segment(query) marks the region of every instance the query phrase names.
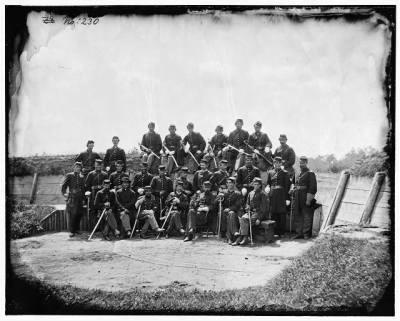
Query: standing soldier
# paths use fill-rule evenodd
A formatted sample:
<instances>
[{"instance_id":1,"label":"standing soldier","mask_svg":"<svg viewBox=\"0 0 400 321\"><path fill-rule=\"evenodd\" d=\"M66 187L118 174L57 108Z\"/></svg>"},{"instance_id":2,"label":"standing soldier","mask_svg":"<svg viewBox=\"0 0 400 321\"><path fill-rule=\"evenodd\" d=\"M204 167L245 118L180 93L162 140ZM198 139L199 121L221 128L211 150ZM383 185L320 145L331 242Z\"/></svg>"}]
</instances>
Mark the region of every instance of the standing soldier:
<instances>
[{"instance_id":1,"label":"standing soldier","mask_svg":"<svg viewBox=\"0 0 400 321\"><path fill-rule=\"evenodd\" d=\"M70 237L74 237L78 233L79 229L80 222L83 210L84 194L84 177L81 172L82 168L82 162L75 162L73 172L67 174L63 182L61 187L61 191L65 198L67 202L66 209L67 215L70 215ZM67 187L69 191L67 192Z\"/></svg>"},{"instance_id":2,"label":"standing soldier","mask_svg":"<svg viewBox=\"0 0 400 321\"><path fill-rule=\"evenodd\" d=\"M107 175L108 176L106 172L102 171L102 165L103 161L100 159L96 159L95 164L95 170L92 171L87 175L85 183L85 190L91 192L90 202L89 206L91 210L90 211L91 214L90 217L89 227L93 226L93 221L95 212L93 207L95 199L97 192L101 190L103 187L103 183L106 178L107 180Z\"/></svg>"},{"instance_id":3,"label":"standing soldier","mask_svg":"<svg viewBox=\"0 0 400 321\"><path fill-rule=\"evenodd\" d=\"M248 145L248 152L254 153L256 160L256 164L258 168L262 171L266 171L272 167L272 154L271 152L272 144L267 134L262 132L261 133L262 123L258 120L254 125L255 132L249 136Z\"/></svg>"},{"instance_id":4,"label":"standing soldier","mask_svg":"<svg viewBox=\"0 0 400 321\"><path fill-rule=\"evenodd\" d=\"M188 196L183 192L183 183L180 179L176 183L176 187L175 192L172 193L171 192L166 201L166 205L169 207L172 206L170 217L170 221L166 230L166 235L167 239L169 234L174 230L177 230L182 236L185 232L184 228L183 230L182 220L186 214L187 208L188 208L189 200Z\"/></svg>"},{"instance_id":5,"label":"standing soldier","mask_svg":"<svg viewBox=\"0 0 400 321\"><path fill-rule=\"evenodd\" d=\"M94 141L90 139L87 143L87 150L83 152L82 152L76 157L75 162L81 162L83 166L83 168L82 172L85 177L89 172L93 170L95 166L95 160L97 159L101 159L101 158L98 153L94 152L93 151L94 145Z\"/></svg>"},{"instance_id":6,"label":"standing soldier","mask_svg":"<svg viewBox=\"0 0 400 321\"><path fill-rule=\"evenodd\" d=\"M243 196L246 197L247 193L251 191L253 187L252 188L252 183L255 177L260 178L260 172L258 168L254 166L253 165L253 159L251 155L247 155L249 156L246 156L245 164L246 165L238 169L236 180L236 184L237 188L241 191Z\"/></svg>"},{"instance_id":7,"label":"standing soldier","mask_svg":"<svg viewBox=\"0 0 400 321\"><path fill-rule=\"evenodd\" d=\"M270 208L272 219L277 223L275 224L276 230L276 234L280 237L285 233L286 225L286 217L287 207L290 203L289 198L290 180L289 176L287 172L281 168L282 162L281 157L277 156L274 159L274 168L268 172L267 182L267 186L266 190L270 197Z\"/></svg>"},{"instance_id":8,"label":"standing soldier","mask_svg":"<svg viewBox=\"0 0 400 321\"><path fill-rule=\"evenodd\" d=\"M240 230L240 237L231 245L244 245L248 243L249 227L249 216L251 221L252 226L254 225L259 226L262 220L267 217L269 206L269 202L268 197L262 189L262 183L261 178L256 177L253 181L254 190L250 192L247 198L246 205L246 213L239 218Z\"/></svg>"},{"instance_id":9,"label":"standing soldier","mask_svg":"<svg viewBox=\"0 0 400 321\"><path fill-rule=\"evenodd\" d=\"M161 138L159 134L155 132L155 125L153 121L148 124L148 129L149 129L148 133L144 134L142 140L140 147L142 151L142 160L147 161L148 165L148 171L153 175L157 173L157 169L161 162L160 159L160 152L162 148L162 143Z\"/></svg>"},{"instance_id":10,"label":"standing soldier","mask_svg":"<svg viewBox=\"0 0 400 321\"><path fill-rule=\"evenodd\" d=\"M156 198L157 201L159 205L159 211L160 217L162 216L162 212L165 206L165 201L168 196L172 191L173 193L173 187L172 180L168 177L166 175L165 170L165 166L160 164L159 169L159 175L154 177L153 178L150 184L153 194Z\"/></svg>"},{"instance_id":11,"label":"standing soldier","mask_svg":"<svg viewBox=\"0 0 400 321\"><path fill-rule=\"evenodd\" d=\"M211 190L211 182L207 181L203 183L203 192L198 192L193 196L189 206L190 208L188 215L188 222L186 230L186 236L184 242L192 240L198 224L208 224L212 220L213 206L215 202Z\"/></svg>"},{"instance_id":12,"label":"standing soldier","mask_svg":"<svg viewBox=\"0 0 400 321\"><path fill-rule=\"evenodd\" d=\"M219 192L221 187L223 189L226 188L227 180L229 176L227 171L227 167L228 163L227 160L221 160L219 164L220 164L220 169L211 175L210 181L212 185L212 190Z\"/></svg>"},{"instance_id":13,"label":"standing soldier","mask_svg":"<svg viewBox=\"0 0 400 321\"><path fill-rule=\"evenodd\" d=\"M129 188L130 182L128 177L122 177L122 184L121 188L116 191L116 199L118 207L121 226L120 230L122 230L125 232L124 236L126 237L130 235L131 229L130 221L133 220L135 209L136 194Z\"/></svg>"},{"instance_id":14,"label":"standing soldier","mask_svg":"<svg viewBox=\"0 0 400 321\"><path fill-rule=\"evenodd\" d=\"M144 187L150 185L151 182L153 178L153 175L149 174L147 168L147 162L142 161L140 168L141 172L136 174L135 175L132 184L132 188L134 192L140 195L144 194Z\"/></svg>"},{"instance_id":15,"label":"standing soldier","mask_svg":"<svg viewBox=\"0 0 400 321\"><path fill-rule=\"evenodd\" d=\"M105 215L103 216L104 220L102 233L104 239L110 241L109 235L111 231L117 238L120 234L118 227L117 222L115 218L115 214L117 209L117 205L115 197L115 193L110 190L110 184L111 184L109 179L105 179L103 182L103 187L96 195L94 204L96 210L101 211L105 210Z\"/></svg>"},{"instance_id":16,"label":"standing soldier","mask_svg":"<svg viewBox=\"0 0 400 321\"><path fill-rule=\"evenodd\" d=\"M296 157L295 153L293 149L287 145L287 137L285 134L281 134L279 137L280 146L275 150L274 157L279 156L282 158L282 163L284 168L288 173L291 180L292 182L295 176L295 171L293 167L296 159Z\"/></svg>"},{"instance_id":17,"label":"standing soldier","mask_svg":"<svg viewBox=\"0 0 400 321\"><path fill-rule=\"evenodd\" d=\"M181 170L179 178L182 182L183 186L183 192L190 198L193 193L194 192L192 183L187 179L188 174L189 170L187 167L182 167Z\"/></svg>"},{"instance_id":18,"label":"standing soldier","mask_svg":"<svg viewBox=\"0 0 400 321\"><path fill-rule=\"evenodd\" d=\"M219 164L222 159L226 159L226 154L223 150L224 146L227 142L228 141L228 137L224 134L223 133L223 127L222 125L218 125L215 130L216 134L212 137L209 143L209 146L210 150L208 154L208 155L210 159L209 161L210 165L210 170L217 170L217 165L215 164Z\"/></svg>"},{"instance_id":19,"label":"standing soldier","mask_svg":"<svg viewBox=\"0 0 400 321\"><path fill-rule=\"evenodd\" d=\"M198 168L197 164L201 159L206 146L206 143L203 137L200 133L194 131L194 123L188 123L187 128L189 133L185 136L182 143L185 147L188 143L189 144L188 148L185 150L187 154L188 164L191 170L191 172L195 172ZM196 161L192 158L195 157ZM193 164L190 167L189 164ZM193 157L190 155L192 153Z\"/></svg>"},{"instance_id":20,"label":"standing soldier","mask_svg":"<svg viewBox=\"0 0 400 321\"><path fill-rule=\"evenodd\" d=\"M229 163L230 172L232 172L243 166L245 162L244 158L244 152L246 147L245 143L249 138L249 133L242 129L243 125L243 119L237 119L235 123L236 129L229 134L228 139L228 143L238 149L240 153L238 151L231 149L225 147L224 149L227 153L227 159Z\"/></svg>"},{"instance_id":21,"label":"standing soldier","mask_svg":"<svg viewBox=\"0 0 400 321\"><path fill-rule=\"evenodd\" d=\"M294 201L293 208L295 216L296 234L294 238L298 239L299 238L309 239L311 235L313 212L313 207L315 203L315 195L317 191L317 182L315 173L308 168L308 161L307 157L303 156L300 159L300 172L295 179L295 186L291 193L292 195L294 192Z\"/></svg>"},{"instance_id":22,"label":"standing soldier","mask_svg":"<svg viewBox=\"0 0 400 321\"><path fill-rule=\"evenodd\" d=\"M239 235L238 227L239 225L239 218L242 214L242 196L240 192L235 190L235 178L230 176L227 180L227 191L224 193L220 193L217 197L217 203L222 198L222 206L221 229L222 233L226 232L225 233L228 244L231 245Z\"/></svg>"},{"instance_id":23,"label":"standing soldier","mask_svg":"<svg viewBox=\"0 0 400 321\"><path fill-rule=\"evenodd\" d=\"M176 167L175 160L179 166L184 166L184 156L181 145L182 140L181 136L176 134L176 125L169 125L169 134L165 136L163 145L165 153L169 154L168 159L167 166L167 170L168 176L171 176L173 170L178 170L177 165Z\"/></svg>"},{"instance_id":24,"label":"standing soldier","mask_svg":"<svg viewBox=\"0 0 400 321\"><path fill-rule=\"evenodd\" d=\"M128 174L123 171L124 165L123 161L119 160L117 161L116 162L116 171L112 172L110 176L111 185L111 189L113 189L117 190L121 188L122 182L122 178L124 177L128 177Z\"/></svg>"},{"instance_id":25,"label":"standing soldier","mask_svg":"<svg viewBox=\"0 0 400 321\"><path fill-rule=\"evenodd\" d=\"M203 184L205 181L209 181L209 180L211 176L211 172L207 169L208 165L208 164L207 160L203 159L200 162L200 170L196 171L193 178L193 190L195 191L202 190Z\"/></svg>"},{"instance_id":26,"label":"standing soldier","mask_svg":"<svg viewBox=\"0 0 400 321\"><path fill-rule=\"evenodd\" d=\"M116 161L120 160L123 164L123 169L122 169L125 173L126 169L126 155L124 149L119 148L118 146L119 142L119 137L115 135L112 139L113 147L107 149L104 159L104 165L106 169L107 172L112 173L116 170Z\"/></svg>"},{"instance_id":27,"label":"standing soldier","mask_svg":"<svg viewBox=\"0 0 400 321\"><path fill-rule=\"evenodd\" d=\"M158 210L158 203L154 195L152 195L152 191L151 186L145 186L144 191L145 189L145 195L139 196L138 200L136 201L135 206L138 210L137 215L139 220L145 220L144 224L141 230L140 237L144 239L149 226L150 225L153 231L157 233L161 233L165 230L160 228L155 218L155 216Z\"/></svg>"}]
</instances>

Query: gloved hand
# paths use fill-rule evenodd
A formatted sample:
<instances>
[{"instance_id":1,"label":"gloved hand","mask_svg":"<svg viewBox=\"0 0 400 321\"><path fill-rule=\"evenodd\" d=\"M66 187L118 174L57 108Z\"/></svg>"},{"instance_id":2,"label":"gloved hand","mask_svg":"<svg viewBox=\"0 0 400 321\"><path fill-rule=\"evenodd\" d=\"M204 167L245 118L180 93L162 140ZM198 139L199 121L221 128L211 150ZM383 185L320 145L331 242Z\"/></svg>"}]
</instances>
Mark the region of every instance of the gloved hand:
<instances>
[{"instance_id":1,"label":"gloved hand","mask_svg":"<svg viewBox=\"0 0 400 321\"><path fill-rule=\"evenodd\" d=\"M105 202L104 204L106 208L110 207L110 202Z\"/></svg>"},{"instance_id":2,"label":"gloved hand","mask_svg":"<svg viewBox=\"0 0 400 321\"><path fill-rule=\"evenodd\" d=\"M143 188L139 188L138 190L138 194L141 195L144 193L144 189Z\"/></svg>"},{"instance_id":3,"label":"gloved hand","mask_svg":"<svg viewBox=\"0 0 400 321\"><path fill-rule=\"evenodd\" d=\"M291 202L290 200L286 200L286 206L289 206Z\"/></svg>"},{"instance_id":4,"label":"gloved hand","mask_svg":"<svg viewBox=\"0 0 400 321\"><path fill-rule=\"evenodd\" d=\"M268 153L270 152L270 147L266 146L265 148L265 152Z\"/></svg>"},{"instance_id":5,"label":"gloved hand","mask_svg":"<svg viewBox=\"0 0 400 321\"><path fill-rule=\"evenodd\" d=\"M223 151L227 151L230 149L228 148L230 147L226 146L221 150Z\"/></svg>"},{"instance_id":6,"label":"gloved hand","mask_svg":"<svg viewBox=\"0 0 400 321\"><path fill-rule=\"evenodd\" d=\"M90 191L86 191L85 194L86 197L90 197L91 196L91 192Z\"/></svg>"},{"instance_id":7,"label":"gloved hand","mask_svg":"<svg viewBox=\"0 0 400 321\"><path fill-rule=\"evenodd\" d=\"M260 220L258 218L255 223L256 225L260 225Z\"/></svg>"},{"instance_id":8,"label":"gloved hand","mask_svg":"<svg viewBox=\"0 0 400 321\"><path fill-rule=\"evenodd\" d=\"M107 172L110 171L110 166L107 166L106 169Z\"/></svg>"},{"instance_id":9,"label":"gloved hand","mask_svg":"<svg viewBox=\"0 0 400 321\"><path fill-rule=\"evenodd\" d=\"M201 151L199 150L195 153L199 155L200 153L201 155Z\"/></svg>"},{"instance_id":10,"label":"gloved hand","mask_svg":"<svg viewBox=\"0 0 400 321\"><path fill-rule=\"evenodd\" d=\"M239 149L239 153L244 153L244 149Z\"/></svg>"},{"instance_id":11,"label":"gloved hand","mask_svg":"<svg viewBox=\"0 0 400 321\"><path fill-rule=\"evenodd\" d=\"M210 157L214 157L215 156L213 152L210 152L209 155Z\"/></svg>"},{"instance_id":12,"label":"gloved hand","mask_svg":"<svg viewBox=\"0 0 400 321\"><path fill-rule=\"evenodd\" d=\"M241 192L243 196L246 196L247 194L247 189L246 188L242 188Z\"/></svg>"},{"instance_id":13,"label":"gloved hand","mask_svg":"<svg viewBox=\"0 0 400 321\"><path fill-rule=\"evenodd\" d=\"M174 155L175 153L175 151L170 151L169 153L170 155Z\"/></svg>"},{"instance_id":14,"label":"gloved hand","mask_svg":"<svg viewBox=\"0 0 400 321\"><path fill-rule=\"evenodd\" d=\"M270 186L271 185L267 185L265 189L265 193L268 195L269 194L271 189Z\"/></svg>"}]
</instances>

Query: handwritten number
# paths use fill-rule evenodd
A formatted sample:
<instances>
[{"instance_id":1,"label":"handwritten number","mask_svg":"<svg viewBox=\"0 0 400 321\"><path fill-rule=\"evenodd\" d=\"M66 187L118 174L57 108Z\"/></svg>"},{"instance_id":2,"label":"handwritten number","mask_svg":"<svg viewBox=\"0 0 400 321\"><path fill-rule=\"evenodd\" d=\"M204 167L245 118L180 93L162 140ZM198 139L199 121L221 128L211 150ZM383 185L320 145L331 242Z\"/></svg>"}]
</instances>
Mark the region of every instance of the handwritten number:
<instances>
[{"instance_id":1,"label":"handwritten number","mask_svg":"<svg viewBox=\"0 0 400 321\"><path fill-rule=\"evenodd\" d=\"M92 18L88 17L89 21L88 25L91 25L92 21Z\"/></svg>"},{"instance_id":2,"label":"handwritten number","mask_svg":"<svg viewBox=\"0 0 400 321\"><path fill-rule=\"evenodd\" d=\"M96 17L93 22L93 25L96 25L99 21L98 17L97 19Z\"/></svg>"}]
</instances>

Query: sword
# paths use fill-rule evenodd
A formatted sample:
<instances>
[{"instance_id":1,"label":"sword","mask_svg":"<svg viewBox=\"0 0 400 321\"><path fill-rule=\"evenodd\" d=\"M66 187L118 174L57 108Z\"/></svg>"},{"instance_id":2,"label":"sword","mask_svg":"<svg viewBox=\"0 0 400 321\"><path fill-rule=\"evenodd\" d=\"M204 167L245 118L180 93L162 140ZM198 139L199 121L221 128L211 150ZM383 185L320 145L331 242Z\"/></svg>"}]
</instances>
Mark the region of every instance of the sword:
<instances>
[{"instance_id":1,"label":"sword","mask_svg":"<svg viewBox=\"0 0 400 321\"><path fill-rule=\"evenodd\" d=\"M164 229L164 227L167 222L173 207L173 204L171 204L171 205L165 220L161 228L162 229ZM159 238L162 232L159 232L156 239L160 239Z\"/></svg>"},{"instance_id":2,"label":"sword","mask_svg":"<svg viewBox=\"0 0 400 321\"><path fill-rule=\"evenodd\" d=\"M140 148L146 152L151 154L155 156L158 159L160 159L160 157L154 153L151 149L146 147L140 143L138 143Z\"/></svg>"},{"instance_id":3,"label":"sword","mask_svg":"<svg viewBox=\"0 0 400 321\"><path fill-rule=\"evenodd\" d=\"M216 158L214 152L214 147L212 147L211 142L211 140L208 141L209 147L210 148L212 153L214 154L213 158L214 162L216 168L218 168L217 161L216 163Z\"/></svg>"},{"instance_id":4,"label":"sword","mask_svg":"<svg viewBox=\"0 0 400 321\"><path fill-rule=\"evenodd\" d=\"M135 231L139 216L141 208L141 204L140 204L138 209L134 224L133 228L130 235L130 239L132 239L132 237Z\"/></svg>"},{"instance_id":5,"label":"sword","mask_svg":"<svg viewBox=\"0 0 400 321\"><path fill-rule=\"evenodd\" d=\"M188 152L188 153L193 159L199 168L200 165L196 158L194 156L190 151L189 149ZM182 142L181 143L181 144L184 149L184 146Z\"/></svg>"},{"instance_id":6,"label":"sword","mask_svg":"<svg viewBox=\"0 0 400 321\"><path fill-rule=\"evenodd\" d=\"M171 153L171 151L167 148L165 144L164 143L162 144L165 149L167 152L172 158L177 168L178 167L179 167L177 162L175 158Z\"/></svg>"},{"instance_id":7,"label":"sword","mask_svg":"<svg viewBox=\"0 0 400 321\"><path fill-rule=\"evenodd\" d=\"M90 241L98 226L100 222L106 211L106 209L105 207L98 221L93 230L88 239L88 241Z\"/></svg>"},{"instance_id":8,"label":"sword","mask_svg":"<svg viewBox=\"0 0 400 321\"><path fill-rule=\"evenodd\" d=\"M259 150L255 148L250 145L249 145L247 141L244 141L244 144L250 148L253 152L255 154L258 156L259 156L265 160L270 166L273 166L273 163L263 155L261 153Z\"/></svg>"}]
</instances>

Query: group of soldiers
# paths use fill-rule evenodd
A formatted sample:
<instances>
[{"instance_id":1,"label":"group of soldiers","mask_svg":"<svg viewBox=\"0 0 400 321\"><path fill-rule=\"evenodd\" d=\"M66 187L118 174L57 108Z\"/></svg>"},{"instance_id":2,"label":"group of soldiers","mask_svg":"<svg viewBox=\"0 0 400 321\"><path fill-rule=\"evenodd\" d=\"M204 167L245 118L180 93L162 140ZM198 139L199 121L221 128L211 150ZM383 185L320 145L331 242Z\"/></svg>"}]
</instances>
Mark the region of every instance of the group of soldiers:
<instances>
[{"instance_id":1,"label":"group of soldiers","mask_svg":"<svg viewBox=\"0 0 400 321\"><path fill-rule=\"evenodd\" d=\"M224 238L229 245L246 245L251 237L253 228L259 226L263 220L275 220L275 233L278 238L285 236L287 212L294 218L296 234L294 238L310 238L317 185L315 174L309 170L307 157L300 157L300 169L297 173L294 168L296 157L294 150L287 145L287 137L283 134L279 136L280 146L272 153L272 144L267 134L261 131L261 121L254 124L254 133L250 135L243 127L243 120L239 119L235 123L236 129L226 136L221 125L216 126L215 134L207 143L201 134L194 131L193 123L187 123L188 134L182 139L177 133L174 125L169 125L169 133L163 141L155 129L155 124L151 122L139 145L141 153L140 173L133 173L127 169L126 153L119 146L119 137L112 137L113 147L107 150L103 160L94 150L94 141L87 141L87 149L76 157L73 172L67 174L61 188L67 202L67 210L70 214L70 237L78 235L81 217L86 206L89 216L89 226L95 230L101 223L104 240L111 240L112 233L116 238L132 237L139 228L142 239L148 237L150 226L152 235L183 236L185 241L193 240L202 229L210 229Z\"/></svg>"}]
</instances>

